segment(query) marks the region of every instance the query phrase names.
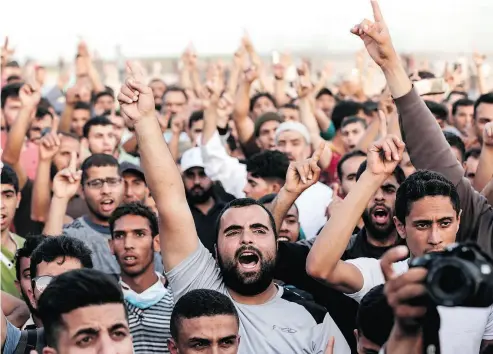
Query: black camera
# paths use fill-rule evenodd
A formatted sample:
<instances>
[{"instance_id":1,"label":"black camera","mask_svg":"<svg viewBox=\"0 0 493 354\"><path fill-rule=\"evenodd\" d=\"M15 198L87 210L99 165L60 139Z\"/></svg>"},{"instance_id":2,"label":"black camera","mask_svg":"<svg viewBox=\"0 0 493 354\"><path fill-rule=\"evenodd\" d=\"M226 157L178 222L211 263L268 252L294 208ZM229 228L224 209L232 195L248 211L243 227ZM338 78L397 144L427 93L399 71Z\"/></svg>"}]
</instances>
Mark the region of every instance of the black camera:
<instances>
[{"instance_id":1,"label":"black camera","mask_svg":"<svg viewBox=\"0 0 493 354\"><path fill-rule=\"evenodd\" d=\"M427 268L428 272L425 282L430 298L437 305L451 307L455 306L472 307L487 307L493 304L493 260L481 250L478 245L470 243L462 244L455 243L447 247L444 251L435 253L429 253L421 257L412 259L409 264L410 268L415 267L422 267Z\"/></svg>"}]
</instances>

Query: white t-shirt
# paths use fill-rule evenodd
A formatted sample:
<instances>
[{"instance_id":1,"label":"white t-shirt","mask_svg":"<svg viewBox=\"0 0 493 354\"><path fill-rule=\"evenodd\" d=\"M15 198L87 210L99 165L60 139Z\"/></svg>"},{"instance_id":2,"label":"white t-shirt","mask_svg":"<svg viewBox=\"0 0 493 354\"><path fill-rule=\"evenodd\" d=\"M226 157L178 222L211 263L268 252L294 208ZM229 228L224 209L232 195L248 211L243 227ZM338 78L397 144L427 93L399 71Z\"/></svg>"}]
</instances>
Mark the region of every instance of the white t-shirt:
<instances>
[{"instance_id":1,"label":"white t-shirt","mask_svg":"<svg viewBox=\"0 0 493 354\"><path fill-rule=\"evenodd\" d=\"M299 222L307 239L311 239L315 237L317 233L325 224L327 220L325 214L327 207L332 200L332 189L324 184L319 182L317 182L302 193L296 200L296 205L299 211Z\"/></svg>"},{"instance_id":2,"label":"white t-shirt","mask_svg":"<svg viewBox=\"0 0 493 354\"><path fill-rule=\"evenodd\" d=\"M478 354L482 340L493 340L493 306L485 308L448 307L438 306L438 311L441 320L440 337L441 352L445 354ZM359 269L363 276L364 284L361 290L353 294L345 294L359 302L360 302L364 295L369 292L372 288L385 282L383 273L382 273L379 260L370 258L356 258L345 262L353 264ZM393 267L396 274L403 274L409 269L408 260L394 263Z\"/></svg>"}]
</instances>

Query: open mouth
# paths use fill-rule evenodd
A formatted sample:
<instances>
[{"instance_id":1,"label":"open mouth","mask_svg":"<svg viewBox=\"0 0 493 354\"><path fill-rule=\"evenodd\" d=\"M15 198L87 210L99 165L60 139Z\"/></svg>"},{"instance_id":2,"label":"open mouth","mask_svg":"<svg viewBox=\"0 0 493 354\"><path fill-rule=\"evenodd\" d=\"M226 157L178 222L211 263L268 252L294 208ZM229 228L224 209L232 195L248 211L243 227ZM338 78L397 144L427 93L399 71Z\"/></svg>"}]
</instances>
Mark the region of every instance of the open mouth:
<instances>
[{"instance_id":1,"label":"open mouth","mask_svg":"<svg viewBox=\"0 0 493 354\"><path fill-rule=\"evenodd\" d=\"M137 262L137 258L134 256L128 255L123 257L123 263L128 266L135 265Z\"/></svg>"},{"instance_id":2,"label":"open mouth","mask_svg":"<svg viewBox=\"0 0 493 354\"><path fill-rule=\"evenodd\" d=\"M388 222L389 218L389 213L387 209L383 207L379 207L375 208L372 214L372 215L374 219L377 224L385 224Z\"/></svg>"},{"instance_id":3,"label":"open mouth","mask_svg":"<svg viewBox=\"0 0 493 354\"><path fill-rule=\"evenodd\" d=\"M260 258L257 254L251 251L244 251L239 255L238 259L239 263L243 268L248 269L252 269L256 267L259 263Z\"/></svg>"},{"instance_id":4,"label":"open mouth","mask_svg":"<svg viewBox=\"0 0 493 354\"><path fill-rule=\"evenodd\" d=\"M288 237L284 236L279 236L278 238L278 242L289 242L290 240Z\"/></svg>"},{"instance_id":5,"label":"open mouth","mask_svg":"<svg viewBox=\"0 0 493 354\"><path fill-rule=\"evenodd\" d=\"M114 200L112 199L105 199L100 203L102 211L106 212L110 212L114 210L115 206Z\"/></svg>"},{"instance_id":6,"label":"open mouth","mask_svg":"<svg viewBox=\"0 0 493 354\"><path fill-rule=\"evenodd\" d=\"M3 223L6 219L6 214L0 214L0 222L2 222Z\"/></svg>"}]
</instances>

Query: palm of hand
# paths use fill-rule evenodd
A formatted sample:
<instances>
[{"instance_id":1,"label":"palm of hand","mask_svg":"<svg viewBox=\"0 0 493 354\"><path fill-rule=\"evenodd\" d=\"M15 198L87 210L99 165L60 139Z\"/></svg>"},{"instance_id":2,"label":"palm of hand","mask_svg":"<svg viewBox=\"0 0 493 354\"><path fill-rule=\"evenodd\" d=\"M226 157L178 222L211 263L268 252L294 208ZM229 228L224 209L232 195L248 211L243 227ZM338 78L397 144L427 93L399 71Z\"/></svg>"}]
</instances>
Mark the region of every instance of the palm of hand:
<instances>
[{"instance_id":1,"label":"palm of hand","mask_svg":"<svg viewBox=\"0 0 493 354\"><path fill-rule=\"evenodd\" d=\"M29 94L21 90L19 93L19 96L21 101L24 106L27 105L37 105L39 102L41 98L41 93L37 91Z\"/></svg>"},{"instance_id":2,"label":"palm of hand","mask_svg":"<svg viewBox=\"0 0 493 354\"><path fill-rule=\"evenodd\" d=\"M53 190L55 195L60 198L70 198L75 195L77 191L79 186L79 182L77 181L72 183L66 178L62 176L56 176L54 180L53 186Z\"/></svg>"}]
</instances>

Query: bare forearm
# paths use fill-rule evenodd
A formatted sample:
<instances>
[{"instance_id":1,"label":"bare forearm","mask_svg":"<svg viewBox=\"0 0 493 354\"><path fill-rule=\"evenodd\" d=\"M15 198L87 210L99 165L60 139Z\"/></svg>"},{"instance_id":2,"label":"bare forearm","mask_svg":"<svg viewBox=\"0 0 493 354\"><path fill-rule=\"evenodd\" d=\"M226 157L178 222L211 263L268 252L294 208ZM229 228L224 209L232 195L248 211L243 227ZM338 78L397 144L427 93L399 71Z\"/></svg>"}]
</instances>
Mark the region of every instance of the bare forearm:
<instances>
[{"instance_id":1,"label":"bare forearm","mask_svg":"<svg viewBox=\"0 0 493 354\"><path fill-rule=\"evenodd\" d=\"M403 96L407 94L412 88L412 84L404 68L396 58L391 65L382 69L384 74L392 96L395 99Z\"/></svg>"},{"instance_id":2,"label":"bare forearm","mask_svg":"<svg viewBox=\"0 0 493 354\"><path fill-rule=\"evenodd\" d=\"M23 301L3 291L1 293L1 305L2 311L7 320L15 326L19 328L25 324L28 319L30 315L29 309Z\"/></svg>"},{"instance_id":3,"label":"bare forearm","mask_svg":"<svg viewBox=\"0 0 493 354\"><path fill-rule=\"evenodd\" d=\"M43 230L43 234L50 236L59 236L63 233L63 229L64 219L68 205L69 199L65 198L60 198L53 196L52 198L49 212L48 217Z\"/></svg>"},{"instance_id":4,"label":"bare forearm","mask_svg":"<svg viewBox=\"0 0 493 354\"><path fill-rule=\"evenodd\" d=\"M331 120L323 111L315 109L314 114L316 120L318 125L321 132L326 132L329 128L331 124Z\"/></svg>"},{"instance_id":5,"label":"bare forearm","mask_svg":"<svg viewBox=\"0 0 493 354\"><path fill-rule=\"evenodd\" d=\"M248 115L249 109L249 100L250 84L244 81L243 81L238 88L235 98L234 109L232 116L237 128L239 138L240 142L244 144L247 143L254 133L254 125Z\"/></svg>"},{"instance_id":6,"label":"bare forearm","mask_svg":"<svg viewBox=\"0 0 493 354\"><path fill-rule=\"evenodd\" d=\"M365 171L361 176L358 182L346 197L339 208L335 210L317 238L310 252L307 262L311 264L311 269L316 271L321 274L330 274L340 259L346 248L353 231L360 219L362 214L371 198L375 192L385 180L385 177L373 175L371 172Z\"/></svg>"},{"instance_id":7,"label":"bare forearm","mask_svg":"<svg viewBox=\"0 0 493 354\"><path fill-rule=\"evenodd\" d=\"M51 160L40 160L37 167L37 171L33 186L33 191L31 203L31 219L35 221L41 222L45 222L50 206L50 178Z\"/></svg>"},{"instance_id":8,"label":"bare forearm","mask_svg":"<svg viewBox=\"0 0 493 354\"><path fill-rule=\"evenodd\" d=\"M174 132L168 144L169 148L169 149L174 161L177 162L179 158L179 144L180 134L174 134Z\"/></svg>"},{"instance_id":9,"label":"bare forearm","mask_svg":"<svg viewBox=\"0 0 493 354\"><path fill-rule=\"evenodd\" d=\"M493 146L486 146L484 143L481 153L477 170L473 183L473 187L478 191L482 191L493 177Z\"/></svg>"},{"instance_id":10,"label":"bare forearm","mask_svg":"<svg viewBox=\"0 0 493 354\"><path fill-rule=\"evenodd\" d=\"M485 79L482 68L481 66L477 66L477 78L478 92L479 90L480 94L483 94L487 93L486 85L485 83Z\"/></svg>"},{"instance_id":11,"label":"bare forearm","mask_svg":"<svg viewBox=\"0 0 493 354\"><path fill-rule=\"evenodd\" d=\"M240 73L240 68L236 66L234 66L231 71L229 77L226 90L230 97L234 97L238 88L239 77Z\"/></svg>"},{"instance_id":12,"label":"bare forearm","mask_svg":"<svg viewBox=\"0 0 493 354\"><path fill-rule=\"evenodd\" d=\"M19 161L20 156L23 144L31 122L31 116L34 110L34 107L22 107L16 119L9 132L6 145L2 156L2 160L7 163L12 165Z\"/></svg>"},{"instance_id":13,"label":"bare forearm","mask_svg":"<svg viewBox=\"0 0 493 354\"><path fill-rule=\"evenodd\" d=\"M71 103L67 103L62 114L58 130L61 132L65 133L69 133L71 124L72 116L74 109L74 105Z\"/></svg>"},{"instance_id":14,"label":"bare forearm","mask_svg":"<svg viewBox=\"0 0 493 354\"><path fill-rule=\"evenodd\" d=\"M198 72L198 68L197 70L196 68L192 70L190 74L191 78L192 86L197 96L199 96L201 91L202 91L202 84L200 81L199 73Z\"/></svg>"},{"instance_id":15,"label":"bare forearm","mask_svg":"<svg viewBox=\"0 0 493 354\"><path fill-rule=\"evenodd\" d=\"M271 213L273 214L275 222L277 232L279 232L281 227L282 222L286 214L291 207L299 196L299 195L292 193L288 192L285 188L281 188L281 189L274 200L271 207Z\"/></svg>"},{"instance_id":16,"label":"bare forearm","mask_svg":"<svg viewBox=\"0 0 493 354\"><path fill-rule=\"evenodd\" d=\"M274 82L274 94L278 107L288 103L289 101L285 90L286 84L284 80L285 79L275 79Z\"/></svg>"},{"instance_id":17,"label":"bare forearm","mask_svg":"<svg viewBox=\"0 0 493 354\"><path fill-rule=\"evenodd\" d=\"M363 136L356 146L356 150L360 150L366 153L373 142L377 139L379 132L380 123L379 119L374 119L370 124L366 130Z\"/></svg>"},{"instance_id":18,"label":"bare forearm","mask_svg":"<svg viewBox=\"0 0 493 354\"><path fill-rule=\"evenodd\" d=\"M193 90L193 85L190 76L190 72L185 66L180 72L180 81L181 87L187 90Z\"/></svg>"},{"instance_id":19,"label":"bare forearm","mask_svg":"<svg viewBox=\"0 0 493 354\"><path fill-rule=\"evenodd\" d=\"M89 77L91 81L93 89L94 92L97 93L105 91L105 87L102 82L99 74L91 61L90 63L89 61L88 66L89 70L88 71Z\"/></svg>"},{"instance_id":20,"label":"bare forearm","mask_svg":"<svg viewBox=\"0 0 493 354\"><path fill-rule=\"evenodd\" d=\"M204 126L202 134L202 144L206 144L210 140L217 129L217 122L218 118L217 111L217 105L211 102L209 106L204 112Z\"/></svg>"},{"instance_id":21,"label":"bare forearm","mask_svg":"<svg viewBox=\"0 0 493 354\"><path fill-rule=\"evenodd\" d=\"M385 354L419 354L423 352L422 347L422 334L421 332L411 335L403 335L396 325L395 324L387 343L385 345Z\"/></svg>"}]
</instances>

